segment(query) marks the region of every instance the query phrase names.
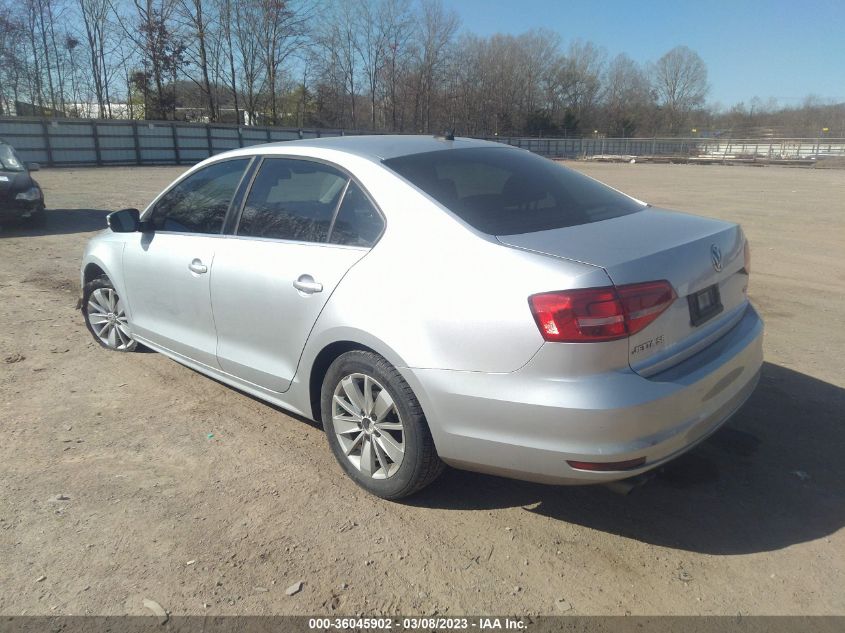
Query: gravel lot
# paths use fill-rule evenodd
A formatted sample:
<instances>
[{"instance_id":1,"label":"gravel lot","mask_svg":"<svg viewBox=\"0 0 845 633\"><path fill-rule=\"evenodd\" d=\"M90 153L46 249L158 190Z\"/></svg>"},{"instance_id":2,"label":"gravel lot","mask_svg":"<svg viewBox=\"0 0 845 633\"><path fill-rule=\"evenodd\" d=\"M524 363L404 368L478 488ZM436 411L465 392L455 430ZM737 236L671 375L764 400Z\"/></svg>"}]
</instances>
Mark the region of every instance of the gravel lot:
<instances>
[{"instance_id":1,"label":"gravel lot","mask_svg":"<svg viewBox=\"0 0 845 633\"><path fill-rule=\"evenodd\" d=\"M182 170L177 168L118 168L46 170L38 174L50 210L44 228L6 227L0 233L0 399L3 439L0 443L0 614L146 614L143 599L153 599L173 614L477 614L481 613L674 614L845 614L845 256L845 171L711 166L575 164L571 165L653 204L740 221L753 245L751 296L767 321L765 373L756 395L730 425L626 498L603 488L548 487L453 471L404 506L368 497L339 472L318 426L257 401L151 352L123 355L105 352L91 341L77 310L79 260L85 241L103 226L106 210L143 205ZM286 587L302 580L301 592L288 597Z\"/></svg>"}]
</instances>

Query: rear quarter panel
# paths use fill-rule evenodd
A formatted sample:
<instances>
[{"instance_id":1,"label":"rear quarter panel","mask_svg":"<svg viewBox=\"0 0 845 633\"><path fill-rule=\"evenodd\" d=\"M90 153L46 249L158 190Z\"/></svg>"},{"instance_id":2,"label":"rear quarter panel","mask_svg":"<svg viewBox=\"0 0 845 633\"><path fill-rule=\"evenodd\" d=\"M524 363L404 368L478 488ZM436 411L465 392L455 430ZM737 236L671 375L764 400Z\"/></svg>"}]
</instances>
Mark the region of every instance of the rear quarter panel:
<instances>
[{"instance_id":1,"label":"rear quarter panel","mask_svg":"<svg viewBox=\"0 0 845 633\"><path fill-rule=\"evenodd\" d=\"M600 268L502 246L493 238L477 234L428 197L382 166L362 159L357 165L346 165L360 180L386 216L387 228L378 244L347 273L319 317L302 358L306 367L325 345L337 340L354 340L354 334L383 346L392 363L401 367L445 369L482 372L512 372L522 367L544 343L528 307L528 296L536 292L608 284L606 273Z\"/></svg>"}]
</instances>

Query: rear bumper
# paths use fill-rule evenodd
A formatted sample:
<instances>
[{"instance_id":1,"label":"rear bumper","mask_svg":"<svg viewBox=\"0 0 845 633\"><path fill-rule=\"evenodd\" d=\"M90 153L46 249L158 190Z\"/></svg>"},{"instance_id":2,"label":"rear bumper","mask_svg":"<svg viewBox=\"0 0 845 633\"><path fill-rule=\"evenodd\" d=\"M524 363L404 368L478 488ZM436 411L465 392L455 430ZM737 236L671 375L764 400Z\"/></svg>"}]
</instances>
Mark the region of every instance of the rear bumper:
<instances>
[{"instance_id":1,"label":"rear bumper","mask_svg":"<svg viewBox=\"0 0 845 633\"><path fill-rule=\"evenodd\" d=\"M762 361L763 322L750 304L742 318L727 334L702 351L667 371L645 378L630 370L581 376L561 377L555 366L562 348L548 342L529 363L517 372L502 374L419 369L401 370L423 404L440 457L455 467L541 482L564 484L598 483L626 478L648 471L681 454L714 432L742 406L758 383ZM588 471L572 468L567 461L598 462L620 462L645 457L645 463L639 468L621 471Z\"/></svg>"}]
</instances>

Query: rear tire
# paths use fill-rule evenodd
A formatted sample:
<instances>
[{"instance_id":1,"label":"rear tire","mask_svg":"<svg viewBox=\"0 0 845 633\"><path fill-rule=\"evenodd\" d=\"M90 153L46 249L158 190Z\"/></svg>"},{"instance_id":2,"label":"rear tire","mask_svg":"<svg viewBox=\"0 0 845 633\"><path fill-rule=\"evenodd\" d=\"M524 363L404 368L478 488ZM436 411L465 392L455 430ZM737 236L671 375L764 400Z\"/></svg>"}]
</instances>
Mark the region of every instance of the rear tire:
<instances>
[{"instance_id":1,"label":"rear tire","mask_svg":"<svg viewBox=\"0 0 845 633\"><path fill-rule=\"evenodd\" d=\"M362 488L381 498L393 500L409 496L433 482L443 471L444 466L437 454L432 437L420 405L410 387L397 370L382 357L372 352L356 350L341 355L330 366L324 379L321 392L321 415L328 442L338 462L346 474Z\"/></svg>"},{"instance_id":2,"label":"rear tire","mask_svg":"<svg viewBox=\"0 0 845 633\"><path fill-rule=\"evenodd\" d=\"M132 338L128 328L128 322L122 301L108 277L101 276L85 284L83 291L83 296L81 309L85 320L86 326L93 337L101 346L112 351L127 352L135 351L138 343Z\"/></svg>"}]
</instances>

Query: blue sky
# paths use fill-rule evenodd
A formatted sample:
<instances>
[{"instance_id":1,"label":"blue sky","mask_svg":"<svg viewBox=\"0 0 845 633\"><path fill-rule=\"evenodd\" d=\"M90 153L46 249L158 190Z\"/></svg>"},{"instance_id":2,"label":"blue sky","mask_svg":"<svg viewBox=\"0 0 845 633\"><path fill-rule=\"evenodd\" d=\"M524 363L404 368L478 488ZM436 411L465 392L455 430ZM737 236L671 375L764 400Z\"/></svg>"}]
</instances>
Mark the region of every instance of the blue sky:
<instances>
[{"instance_id":1,"label":"blue sky","mask_svg":"<svg viewBox=\"0 0 845 633\"><path fill-rule=\"evenodd\" d=\"M444 0L444 5L455 9L461 17L463 30L480 35L490 35L497 32L516 34L535 28L546 28L561 34L564 44L573 39L589 40L605 48L609 58L623 51L639 62L654 61L675 45L684 44L698 52L707 64L711 89L708 100L726 106L758 96L764 100L775 96L781 105L800 105L805 95L811 94L845 103L845 0L628 0Z\"/></svg>"}]
</instances>

